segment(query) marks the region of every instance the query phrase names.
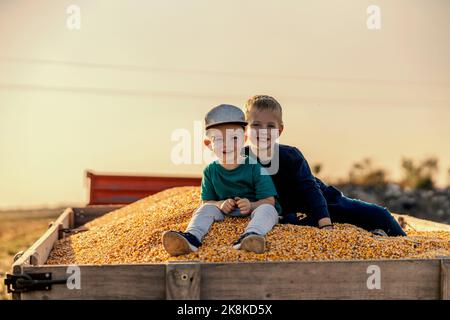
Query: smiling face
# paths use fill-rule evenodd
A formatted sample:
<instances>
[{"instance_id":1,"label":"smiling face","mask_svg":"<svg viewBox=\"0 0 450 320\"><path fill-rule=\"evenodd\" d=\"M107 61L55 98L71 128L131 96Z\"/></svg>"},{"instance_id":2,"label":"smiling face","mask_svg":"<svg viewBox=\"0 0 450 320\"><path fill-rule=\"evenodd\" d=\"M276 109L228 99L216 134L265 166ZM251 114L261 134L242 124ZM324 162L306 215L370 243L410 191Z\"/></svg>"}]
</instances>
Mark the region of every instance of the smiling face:
<instances>
[{"instance_id":1,"label":"smiling face","mask_svg":"<svg viewBox=\"0 0 450 320\"><path fill-rule=\"evenodd\" d=\"M247 113L247 119L248 124L247 133L252 150L256 151L259 155L262 151L266 152L272 148L283 131L283 125L276 112L275 111L268 109L259 110L253 106Z\"/></svg>"},{"instance_id":2,"label":"smiling face","mask_svg":"<svg viewBox=\"0 0 450 320\"><path fill-rule=\"evenodd\" d=\"M224 124L213 127L207 130L206 138L204 142L207 147L214 152L214 153L218 158L220 163L225 164L238 164L240 159L240 154L245 142L245 133L244 129L241 125L233 124Z\"/></svg>"}]
</instances>

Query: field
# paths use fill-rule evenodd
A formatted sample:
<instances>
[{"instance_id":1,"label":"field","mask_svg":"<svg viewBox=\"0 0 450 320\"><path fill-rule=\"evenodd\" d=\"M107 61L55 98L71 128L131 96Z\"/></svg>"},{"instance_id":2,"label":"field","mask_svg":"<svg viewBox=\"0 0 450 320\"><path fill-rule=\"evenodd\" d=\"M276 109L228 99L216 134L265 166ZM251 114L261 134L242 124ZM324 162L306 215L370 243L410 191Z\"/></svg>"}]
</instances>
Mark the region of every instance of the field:
<instances>
[{"instance_id":1,"label":"field","mask_svg":"<svg viewBox=\"0 0 450 320\"><path fill-rule=\"evenodd\" d=\"M48 227L49 223L56 217L62 213L63 209L60 208L56 209L49 209L30 211L0 211L0 299L9 299L3 284L5 273L10 271L14 255L18 252L25 249L38 239Z\"/></svg>"}]
</instances>

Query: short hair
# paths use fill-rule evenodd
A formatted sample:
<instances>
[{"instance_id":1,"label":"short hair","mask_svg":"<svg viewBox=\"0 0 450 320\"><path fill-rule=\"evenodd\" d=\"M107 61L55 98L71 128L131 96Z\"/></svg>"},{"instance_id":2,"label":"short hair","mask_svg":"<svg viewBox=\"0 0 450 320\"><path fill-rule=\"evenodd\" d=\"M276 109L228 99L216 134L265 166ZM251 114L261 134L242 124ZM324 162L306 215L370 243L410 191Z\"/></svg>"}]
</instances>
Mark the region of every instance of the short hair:
<instances>
[{"instance_id":1,"label":"short hair","mask_svg":"<svg viewBox=\"0 0 450 320\"><path fill-rule=\"evenodd\" d=\"M282 115L282 108L279 102L274 98L270 96L266 95L255 95L248 99L245 105L246 120L249 118L249 114L254 107L257 111L269 110L275 113L279 119L280 123L283 124Z\"/></svg>"}]
</instances>

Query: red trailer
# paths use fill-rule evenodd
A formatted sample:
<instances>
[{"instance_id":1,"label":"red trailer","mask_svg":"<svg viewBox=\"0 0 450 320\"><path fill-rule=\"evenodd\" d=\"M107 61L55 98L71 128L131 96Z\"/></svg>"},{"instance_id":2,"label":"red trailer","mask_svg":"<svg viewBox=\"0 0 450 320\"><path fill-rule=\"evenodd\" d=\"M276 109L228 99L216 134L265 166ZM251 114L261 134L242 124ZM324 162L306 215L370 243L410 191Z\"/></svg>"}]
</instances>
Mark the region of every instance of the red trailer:
<instances>
[{"instance_id":1,"label":"red trailer","mask_svg":"<svg viewBox=\"0 0 450 320\"><path fill-rule=\"evenodd\" d=\"M166 189L174 187L189 186L201 186L201 177L180 177L158 176L134 176L124 175L96 174L87 170L87 177L90 183L90 192L89 205L124 204L128 204Z\"/></svg>"}]
</instances>

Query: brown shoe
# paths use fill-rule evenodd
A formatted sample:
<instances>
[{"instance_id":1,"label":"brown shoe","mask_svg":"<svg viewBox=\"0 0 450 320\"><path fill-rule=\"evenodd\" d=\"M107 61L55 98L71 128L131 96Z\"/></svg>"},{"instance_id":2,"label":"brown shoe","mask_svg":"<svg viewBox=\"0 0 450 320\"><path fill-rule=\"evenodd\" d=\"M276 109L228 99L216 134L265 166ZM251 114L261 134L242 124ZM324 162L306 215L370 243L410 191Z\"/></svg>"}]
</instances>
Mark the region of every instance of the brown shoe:
<instances>
[{"instance_id":1,"label":"brown shoe","mask_svg":"<svg viewBox=\"0 0 450 320\"><path fill-rule=\"evenodd\" d=\"M241 235L241 236L233 245L234 250L235 249L244 250L251 252L253 252L259 254L264 253L266 248L265 241L265 237L257 234L255 233L248 233Z\"/></svg>"},{"instance_id":2,"label":"brown shoe","mask_svg":"<svg viewBox=\"0 0 450 320\"><path fill-rule=\"evenodd\" d=\"M183 255L198 251L198 248L201 244L195 236L189 233L185 233L174 231L165 231L162 236L162 242L165 249L171 256L176 256Z\"/></svg>"}]
</instances>

